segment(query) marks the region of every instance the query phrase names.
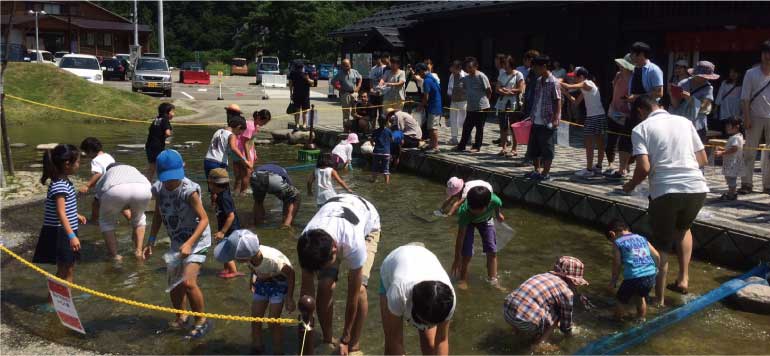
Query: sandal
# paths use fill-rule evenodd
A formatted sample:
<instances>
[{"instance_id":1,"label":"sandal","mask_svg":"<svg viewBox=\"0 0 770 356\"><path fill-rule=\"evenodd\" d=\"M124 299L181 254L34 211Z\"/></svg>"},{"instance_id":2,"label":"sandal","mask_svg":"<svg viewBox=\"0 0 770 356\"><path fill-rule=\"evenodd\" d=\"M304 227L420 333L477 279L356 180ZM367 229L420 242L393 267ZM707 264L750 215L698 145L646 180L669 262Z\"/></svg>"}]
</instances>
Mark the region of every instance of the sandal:
<instances>
[{"instance_id":1,"label":"sandal","mask_svg":"<svg viewBox=\"0 0 770 356\"><path fill-rule=\"evenodd\" d=\"M191 326L189 324L190 318L188 317L183 319L178 318L174 320L168 322L167 326L168 330L180 330L187 329Z\"/></svg>"},{"instance_id":2,"label":"sandal","mask_svg":"<svg viewBox=\"0 0 770 356\"><path fill-rule=\"evenodd\" d=\"M737 193L743 195L747 194L751 194L752 192L752 188L743 186L745 187L738 188Z\"/></svg>"},{"instance_id":3,"label":"sandal","mask_svg":"<svg viewBox=\"0 0 770 356\"><path fill-rule=\"evenodd\" d=\"M515 151L511 151L507 156L508 157L517 157L518 155L519 154Z\"/></svg>"},{"instance_id":4,"label":"sandal","mask_svg":"<svg viewBox=\"0 0 770 356\"><path fill-rule=\"evenodd\" d=\"M666 286L666 289L683 295L687 295L688 293L688 288L681 287L679 286L675 283L671 283Z\"/></svg>"},{"instance_id":5,"label":"sandal","mask_svg":"<svg viewBox=\"0 0 770 356\"><path fill-rule=\"evenodd\" d=\"M503 150L501 150L498 154L497 152L497 156L506 156L507 158L507 152Z\"/></svg>"},{"instance_id":6,"label":"sandal","mask_svg":"<svg viewBox=\"0 0 770 356\"><path fill-rule=\"evenodd\" d=\"M225 279L229 279L241 276L244 276L245 274L241 272L226 272L222 271L217 274L217 276L220 278Z\"/></svg>"},{"instance_id":7,"label":"sandal","mask_svg":"<svg viewBox=\"0 0 770 356\"><path fill-rule=\"evenodd\" d=\"M207 319L203 324L194 326L184 338L188 340L199 339L203 337L210 332L214 325Z\"/></svg>"},{"instance_id":8,"label":"sandal","mask_svg":"<svg viewBox=\"0 0 770 356\"><path fill-rule=\"evenodd\" d=\"M733 201L737 200L737 194L733 194L723 193L718 199L721 201Z\"/></svg>"}]
</instances>

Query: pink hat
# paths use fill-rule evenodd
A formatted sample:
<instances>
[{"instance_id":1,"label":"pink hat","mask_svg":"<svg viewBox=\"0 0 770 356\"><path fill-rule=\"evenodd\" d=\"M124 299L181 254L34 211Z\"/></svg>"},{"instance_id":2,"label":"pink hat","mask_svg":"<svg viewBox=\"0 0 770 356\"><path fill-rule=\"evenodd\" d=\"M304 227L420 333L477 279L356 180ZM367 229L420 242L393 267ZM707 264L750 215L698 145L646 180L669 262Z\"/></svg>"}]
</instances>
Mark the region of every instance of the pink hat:
<instances>
[{"instance_id":1,"label":"pink hat","mask_svg":"<svg viewBox=\"0 0 770 356\"><path fill-rule=\"evenodd\" d=\"M461 192L464 186L464 181L461 179L457 177L452 177L448 180L447 185L447 196L453 196Z\"/></svg>"},{"instance_id":2,"label":"pink hat","mask_svg":"<svg viewBox=\"0 0 770 356\"><path fill-rule=\"evenodd\" d=\"M349 133L349 135L347 137L346 142L353 144L359 143L359 139L357 134L355 133Z\"/></svg>"}]
</instances>

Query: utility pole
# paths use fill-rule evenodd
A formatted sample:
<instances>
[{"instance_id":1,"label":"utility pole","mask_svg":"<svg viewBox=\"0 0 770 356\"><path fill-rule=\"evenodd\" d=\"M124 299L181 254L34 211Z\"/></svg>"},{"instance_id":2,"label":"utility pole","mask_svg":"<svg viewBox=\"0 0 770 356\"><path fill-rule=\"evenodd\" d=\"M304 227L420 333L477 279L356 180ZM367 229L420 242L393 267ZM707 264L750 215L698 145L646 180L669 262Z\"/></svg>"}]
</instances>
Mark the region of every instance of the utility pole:
<instances>
[{"instance_id":1,"label":"utility pole","mask_svg":"<svg viewBox=\"0 0 770 356\"><path fill-rule=\"evenodd\" d=\"M39 10L40 11L34 10L29 10L28 13L30 14L34 14L35 16L35 39L36 61L38 62L42 62L42 57L40 53L39 40L39 15L45 15L46 13L45 11Z\"/></svg>"},{"instance_id":2,"label":"utility pole","mask_svg":"<svg viewBox=\"0 0 770 356\"><path fill-rule=\"evenodd\" d=\"M3 186L4 182L5 169L7 169L9 175L14 176L15 174L13 163L5 113L5 107L4 76L8 63L8 51L10 48L10 33L12 33L14 16L16 6L16 2L11 2L11 9L9 14L8 23L4 30L3 38L5 41L5 47L2 51L0 66L0 135L2 135L2 141L5 165L0 165L0 173L3 177Z\"/></svg>"},{"instance_id":3,"label":"utility pole","mask_svg":"<svg viewBox=\"0 0 770 356\"><path fill-rule=\"evenodd\" d=\"M158 5L158 27L159 35L158 33L159 39L159 54L160 58L165 58L164 43L164 38L163 15L163 0L159 0Z\"/></svg>"},{"instance_id":4,"label":"utility pole","mask_svg":"<svg viewBox=\"0 0 770 356\"><path fill-rule=\"evenodd\" d=\"M134 36L134 45L137 46L139 45L138 26L138 11L137 0L134 0L133 8Z\"/></svg>"}]
</instances>

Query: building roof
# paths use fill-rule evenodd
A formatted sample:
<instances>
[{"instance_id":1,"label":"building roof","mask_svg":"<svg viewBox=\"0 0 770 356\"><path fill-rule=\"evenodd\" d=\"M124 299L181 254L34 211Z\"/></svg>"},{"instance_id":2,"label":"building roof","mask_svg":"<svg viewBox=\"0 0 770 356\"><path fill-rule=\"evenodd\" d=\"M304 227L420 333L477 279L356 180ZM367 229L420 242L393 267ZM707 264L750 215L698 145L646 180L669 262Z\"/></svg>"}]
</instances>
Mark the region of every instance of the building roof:
<instances>
[{"instance_id":1,"label":"building roof","mask_svg":"<svg viewBox=\"0 0 770 356\"><path fill-rule=\"evenodd\" d=\"M110 21L95 20L84 18L77 18L73 17L71 20L72 25L85 29L102 30L133 31L134 27L133 23ZM139 24L138 27L138 31L143 32L150 32L151 30L150 26ZM67 17L51 16L65 22L68 22Z\"/></svg>"}]
</instances>

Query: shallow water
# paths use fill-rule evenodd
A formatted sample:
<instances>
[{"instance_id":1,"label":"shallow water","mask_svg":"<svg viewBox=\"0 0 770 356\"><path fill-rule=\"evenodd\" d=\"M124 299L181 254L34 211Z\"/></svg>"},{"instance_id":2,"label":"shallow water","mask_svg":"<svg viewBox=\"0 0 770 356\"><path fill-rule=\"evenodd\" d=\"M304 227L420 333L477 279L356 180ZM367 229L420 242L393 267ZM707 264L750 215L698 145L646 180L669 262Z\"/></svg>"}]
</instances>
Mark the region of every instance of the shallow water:
<instances>
[{"instance_id":1,"label":"shallow water","mask_svg":"<svg viewBox=\"0 0 770 356\"><path fill-rule=\"evenodd\" d=\"M203 340L190 343L182 340L181 334L167 333L155 334L173 316L118 304L76 292L76 304L88 335L81 336L62 327L54 314L41 312L35 307L46 300L45 282L40 276L12 261L3 268L2 289L3 313L35 333L51 340L106 352L154 354L210 353L229 354L249 352L249 326L242 322L214 320L214 330ZM610 321L613 294L606 289L610 276L611 247L598 230L532 207L507 205L503 212L516 234L499 252L499 268L502 286L510 290L530 276L549 270L558 255L569 254L582 259L586 266L586 277L592 284L584 289L600 309L588 312L578 306L575 318L576 332L574 338L564 339L556 332L556 339L565 354L573 352L596 338L636 325ZM444 185L408 174L395 174L391 186L369 183L367 173L358 168L343 176L355 191L373 202L382 216L383 234L371 279L376 286L380 262L394 248L412 241L421 241L436 254L446 267L451 263L456 226L453 219L434 217L432 212L444 196ZM770 354L770 317L745 313L717 304L627 352L633 354ZM157 252L149 262L138 263L133 259L129 231L123 223L118 231L120 251L125 260L120 266L104 260L104 245L97 227L92 225L80 228L83 260L76 267L75 282L114 295L165 306L171 306L165 290L165 267L160 256L164 252L163 231ZM458 292L458 305L451 328L450 351L454 354L506 354L528 352L517 341L502 318L502 304L505 294L487 286L484 257L477 242L477 257L471 261L471 290ZM33 147L38 143L67 142L77 145L85 137L91 135L103 140L106 150L118 160L145 169L144 149L118 151L117 144L141 144L145 141L146 127L142 125L118 125L60 119L47 122L28 123L10 128L12 141L28 143L28 147L14 150L17 168L24 169L39 158ZM246 278L224 281L215 276L221 267L210 252L199 279L209 312L245 315L249 313L250 295ZM262 243L282 250L297 267L294 233L278 229L279 206L274 198L266 199L271 210L268 224L255 228L251 223L251 197L236 199L240 220L259 235ZM203 185L202 158L214 128L176 126L173 144L195 139L205 144L179 149L187 163L188 175ZM738 273L697 261L691 265L691 297L705 293ZM383 341L376 288L369 288L369 312L361 345L366 353L381 354ZM261 162L278 162L286 166L302 164L296 161L296 148L284 145L258 147ZM310 171L292 171L292 178L305 194L294 227L298 232L316 210L314 198L307 197L304 182ZM37 229L42 218L42 205L5 211L3 217ZM339 336L344 316L345 279L341 277L335 300L335 336ZM419 354L419 343L414 328L404 326L408 354ZM295 350L296 330L292 328L285 333L288 350ZM90 216L90 196L79 198L80 213ZM89 160L82 159L80 176L88 176ZM671 295L668 302L673 305L684 303L681 298ZM214 229L216 224L212 210L208 209ZM651 308L649 319L661 311Z\"/></svg>"}]
</instances>

